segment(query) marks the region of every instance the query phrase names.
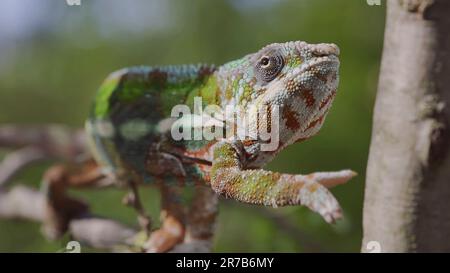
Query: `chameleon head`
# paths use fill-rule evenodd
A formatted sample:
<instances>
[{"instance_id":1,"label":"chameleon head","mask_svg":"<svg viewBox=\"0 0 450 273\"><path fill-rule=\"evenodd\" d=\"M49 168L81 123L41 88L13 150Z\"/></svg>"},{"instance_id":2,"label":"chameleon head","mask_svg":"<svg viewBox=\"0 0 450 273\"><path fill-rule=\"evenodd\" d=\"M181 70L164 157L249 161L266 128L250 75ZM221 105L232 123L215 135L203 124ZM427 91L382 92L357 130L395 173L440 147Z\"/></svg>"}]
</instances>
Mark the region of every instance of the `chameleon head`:
<instances>
[{"instance_id":1,"label":"chameleon head","mask_svg":"<svg viewBox=\"0 0 450 273\"><path fill-rule=\"evenodd\" d=\"M231 63L223 68L222 75L228 75L226 82L228 86L232 86L234 81L239 80L238 88L233 93L233 102L245 106L253 103L258 108L278 106L279 120L270 120L267 114L258 119L257 126L261 128L272 122L279 122L279 141L282 146L286 146L296 141L305 139L317 133L321 126L335 96L339 79L338 73L339 67L339 48L334 44L310 44L300 41L281 43L268 45L256 53L248 55L235 63Z\"/></svg>"}]
</instances>

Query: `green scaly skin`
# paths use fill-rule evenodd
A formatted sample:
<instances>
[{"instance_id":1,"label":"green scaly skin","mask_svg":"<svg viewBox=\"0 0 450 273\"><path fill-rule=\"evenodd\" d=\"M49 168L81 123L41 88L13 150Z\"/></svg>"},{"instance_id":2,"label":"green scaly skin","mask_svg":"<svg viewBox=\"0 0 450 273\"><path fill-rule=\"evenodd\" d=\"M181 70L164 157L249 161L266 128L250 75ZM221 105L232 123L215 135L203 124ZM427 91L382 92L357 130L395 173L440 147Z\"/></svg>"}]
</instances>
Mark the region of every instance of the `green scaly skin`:
<instances>
[{"instance_id":1,"label":"green scaly skin","mask_svg":"<svg viewBox=\"0 0 450 273\"><path fill-rule=\"evenodd\" d=\"M288 145L305 140L317 133L322 125L337 91L338 82L339 50L334 44L311 44L298 41L279 44L271 44L257 52L219 67L200 65L157 67L136 67L123 69L110 75L101 86L94 103L90 117L86 123L96 160L104 167L105 172L119 180L130 179L143 183L151 183L157 180L168 184L181 181L209 186L218 194L243 202L271 206L304 205L322 215L330 223L341 216L340 206L327 188L347 181L356 174L349 170L334 172L321 172L305 175L281 174L260 169ZM248 139L226 138L211 140L187 140L175 141L171 136L171 127L175 119L170 117L174 105L185 104L193 109L195 97L202 97L204 106L215 103L223 108L227 105L240 106L244 109L254 104L258 109L269 106L278 106L280 110L278 135L280 140L275 149L266 151L261 148L265 142L260 139ZM260 128L270 121L266 115L250 125L252 129Z\"/></svg>"}]
</instances>

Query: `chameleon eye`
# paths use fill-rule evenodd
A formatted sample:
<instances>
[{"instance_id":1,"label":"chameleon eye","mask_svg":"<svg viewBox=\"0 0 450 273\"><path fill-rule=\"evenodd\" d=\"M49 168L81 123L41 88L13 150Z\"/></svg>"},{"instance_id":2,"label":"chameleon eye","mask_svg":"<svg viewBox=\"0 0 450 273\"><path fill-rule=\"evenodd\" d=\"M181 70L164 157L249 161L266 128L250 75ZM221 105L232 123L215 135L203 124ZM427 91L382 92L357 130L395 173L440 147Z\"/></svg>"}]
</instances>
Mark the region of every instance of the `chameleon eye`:
<instances>
[{"instance_id":1,"label":"chameleon eye","mask_svg":"<svg viewBox=\"0 0 450 273\"><path fill-rule=\"evenodd\" d=\"M281 71L284 65L284 59L277 51L272 51L267 54L262 55L257 62L255 68L255 75L259 80L267 83L274 79Z\"/></svg>"},{"instance_id":2,"label":"chameleon eye","mask_svg":"<svg viewBox=\"0 0 450 273\"><path fill-rule=\"evenodd\" d=\"M260 61L260 63L262 67L266 67L270 64L270 60L269 57L265 56L263 56Z\"/></svg>"}]
</instances>

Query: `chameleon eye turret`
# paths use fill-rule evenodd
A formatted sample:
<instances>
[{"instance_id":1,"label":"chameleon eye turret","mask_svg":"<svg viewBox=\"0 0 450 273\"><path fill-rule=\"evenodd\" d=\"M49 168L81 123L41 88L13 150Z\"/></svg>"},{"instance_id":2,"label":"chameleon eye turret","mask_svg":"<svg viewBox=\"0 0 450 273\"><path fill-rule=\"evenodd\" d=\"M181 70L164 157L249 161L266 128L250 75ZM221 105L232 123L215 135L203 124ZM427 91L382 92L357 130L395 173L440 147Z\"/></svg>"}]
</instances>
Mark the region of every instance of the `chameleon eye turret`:
<instances>
[{"instance_id":1,"label":"chameleon eye turret","mask_svg":"<svg viewBox=\"0 0 450 273\"><path fill-rule=\"evenodd\" d=\"M282 54L276 50L269 49L261 53L259 59L255 65L254 72L256 76L260 82L267 83L276 78L277 75L282 71L284 64L284 60Z\"/></svg>"}]
</instances>

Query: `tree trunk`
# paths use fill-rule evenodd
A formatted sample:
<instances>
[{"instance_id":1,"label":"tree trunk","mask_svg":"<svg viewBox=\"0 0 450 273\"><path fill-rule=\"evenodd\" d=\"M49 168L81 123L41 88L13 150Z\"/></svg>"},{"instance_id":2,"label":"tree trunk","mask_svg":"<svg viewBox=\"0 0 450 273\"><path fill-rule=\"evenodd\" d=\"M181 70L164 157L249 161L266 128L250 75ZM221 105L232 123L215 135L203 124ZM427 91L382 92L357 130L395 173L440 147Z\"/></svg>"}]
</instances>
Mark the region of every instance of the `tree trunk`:
<instances>
[{"instance_id":1,"label":"tree trunk","mask_svg":"<svg viewBox=\"0 0 450 273\"><path fill-rule=\"evenodd\" d=\"M362 252L369 252L368 246L380 243L381 252L450 252L450 13L450 0L390 0L387 5L387 17L383 55L377 96L374 113L374 121L367 173L364 207L364 234Z\"/></svg>"}]
</instances>

